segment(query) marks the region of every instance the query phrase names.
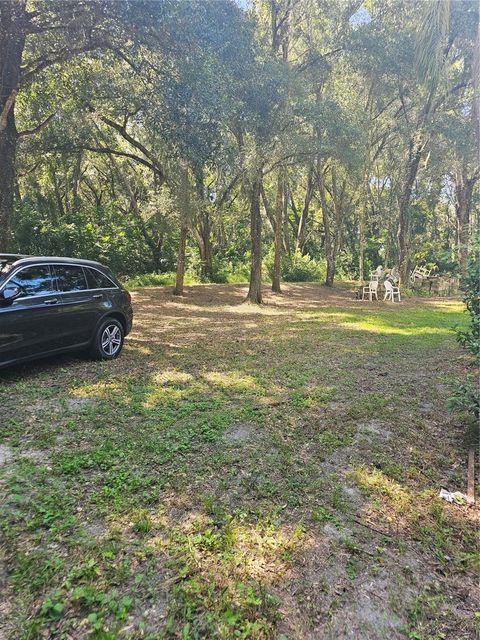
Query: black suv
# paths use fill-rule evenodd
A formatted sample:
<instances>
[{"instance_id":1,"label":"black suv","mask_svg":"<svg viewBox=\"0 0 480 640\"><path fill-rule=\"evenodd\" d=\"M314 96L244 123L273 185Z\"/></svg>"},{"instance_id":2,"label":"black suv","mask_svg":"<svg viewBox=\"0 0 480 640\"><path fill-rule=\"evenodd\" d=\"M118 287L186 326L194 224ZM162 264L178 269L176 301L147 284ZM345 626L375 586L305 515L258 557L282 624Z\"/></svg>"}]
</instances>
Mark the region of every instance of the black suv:
<instances>
[{"instance_id":1,"label":"black suv","mask_svg":"<svg viewBox=\"0 0 480 640\"><path fill-rule=\"evenodd\" d=\"M121 352L125 335L131 330L133 314L130 295L107 268L96 262L85 260L61 257L37 257L0 254L0 367L56 353L87 348L96 359L115 359Z\"/></svg>"}]
</instances>

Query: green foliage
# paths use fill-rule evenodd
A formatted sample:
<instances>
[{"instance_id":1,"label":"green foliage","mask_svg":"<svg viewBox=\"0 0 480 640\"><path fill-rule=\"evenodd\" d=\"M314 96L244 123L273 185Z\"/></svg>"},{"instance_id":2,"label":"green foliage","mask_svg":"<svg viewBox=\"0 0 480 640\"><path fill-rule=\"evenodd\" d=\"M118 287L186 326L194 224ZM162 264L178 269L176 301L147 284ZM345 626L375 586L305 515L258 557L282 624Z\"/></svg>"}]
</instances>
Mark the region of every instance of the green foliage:
<instances>
[{"instance_id":1,"label":"green foliage","mask_svg":"<svg viewBox=\"0 0 480 640\"><path fill-rule=\"evenodd\" d=\"M172 286L175 284L176 274L175 272L168 272L164 273L148 273L131 277L124 280L124 283L127 288L148 287L165 286ZM201 281L193 274L188 271L185 275L185 284L197 284Z\"/></svg>"},{"instance_id":2,"label":"green foliage","mask_svg":"<svg viewBox=\"0 0 480 640\"><path fill-rule=\"evenodd\" d=\"M466 275L462 280L461 287L464 293L463 299L470 317L467 330L457 330L457 340L467 351L473 355L477 363L480 364L480 253L478 250L473 252L470 258Z\"/></svg>"},{"instance_id":3,"label":"green foliage","mask_svg":"<svg viewBox=\"0 0 480 640\"><path fill-rule=\"evenodd\" d=\"M335 254L336 278L359 276L361 229L364 275L380 264L390 267L398 261L399 207L415 141L425 141L406 209L409 260L437 263L442 273L454 273L458 266L454 207L462 182L474 180L467 204L472 211L478 202L475 137L472 133L470 70L479 9L471 2L394 3L389 0L367 3L361 12L365 20L355 21L353 3L298 0L286 11L286 3L255 2L249 10L234 1L122 2L84 2L80 16L65 12L61 0L38 0L24 51L23 69L33 63L35 72L17 96L15 112L17 131L30 130L51 114L55 114L44 128L19 138L16 167L17 186L12 223L11 249L18 252L82 256L102 261L124 278L141 277L134 286L171 283L176 268L181 225L188 226L186 266L189 282L244 282L250 277L250 191L252 170L262 169L264 195L262 235L265 271L271 277L274 216L279 171L285 176L283 247L290 256L283 259L282 274L286 281L323 281L326 257ZM84 51L81 45L102 33L110 33L109 47L95 46ZM59 64L35 65L36 60L50 61L60 50L66 52ZM67 54L72 44L81 48L81 56ZM299 232L304 207L306 212L303 237ZM281 27L276 35L272 27L277 19ZM320 198L320 174L325 190ZM71 31L72 19L80 26Z\"/></svg>"},{"instance_id":4,"label":"green foliage","mask_svg":"<svg viewBox=\"0 0 480 640\"><path fill-rule=\"evenodd\" d=\"M238 256L234 261L226 257L215 256L213 260L211 280L216 283L241 283L248 282L249 276L249 267L248 262L245 258L241 259Z\"/></svg>"},{"instance_id":5,"label":"green foliage","mask_svg":"<svg viewBox=\"0 0 480 640\"><path fill-rule=\"evenodd\" d=\"M469 326L464 330L456 328L456 335L458 342L474 357L474 372L467 374L466 380L456 382L449 404L452 409L463 411L473 414L477 419L480 415L480 387L478 377L478 369L480 362L480 263L478 250L474 250L470 257L467 272L462 280L463 300L466 306L466 310L469 315Z\"/></svg>"},{"instance_id":6,"label":"green foliage","mask_svg":"<svg viewBox=\"0 0 480 640\"><path fill-rule=\"evenodd\" d=\"M456 383L453 388L453 392L449 400L449 407L453 410L465 412L473 415L478 419L480 416L480 392L478 378L478 374L468 376L466 381Z\"/></svg>"},{"instance_id":7,"label":"green foliage","mask_svg":"<svg viewBox=\"0 0 480 640\"><path fill-rule=\"evenodd\" d=\"M322 280L324 273L323 267L314 259L307 255L303 256L296 252L292 257L288 257L283 261L282 270L284 280L288 282L312 282Z\"/></svg>"},{"instance_id":8,"label":"green foliage","mask_svg":"<svg viewBox=\"0 0 480 640\"><path fill-rule=\"evenodd\" d=\"M52 219L50 210L44 210L29 199L25 199L15 211L14 222L14 249L23 253L35 255L65 255L97 260L109 266L118 275L128 275L146 271L153 266L149 250L133 220L125 220L119 213L118 207L113 203L109 206L98 209L84 208L68 213L60 220ZM163 267L172 266L172 255L166 246L163 255Z\"/></svg>"}]
</instances>

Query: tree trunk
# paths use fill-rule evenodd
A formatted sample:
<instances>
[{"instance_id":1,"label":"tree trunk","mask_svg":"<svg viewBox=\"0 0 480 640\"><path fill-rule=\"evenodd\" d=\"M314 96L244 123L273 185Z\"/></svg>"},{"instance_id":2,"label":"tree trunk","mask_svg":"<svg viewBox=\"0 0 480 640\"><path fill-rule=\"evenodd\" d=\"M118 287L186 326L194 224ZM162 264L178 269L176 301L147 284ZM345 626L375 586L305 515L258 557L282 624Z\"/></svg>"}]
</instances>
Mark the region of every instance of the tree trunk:
<instances>
[{"instance_id":1,"label":"tree trunk","mask_svg":"<svg viewBox=\"0 0 480 640\"><path fill-rule=\"evenodd\" d=\"M205 212L202 220L199 226L197 239L199 247L201 263L201 276L203 280L212 280L213 272L211 238L211 226L209 213Z\"/></svg>"},{"instance_id":2,"label":"tree trunk","mask_svg":"<svg viewBox=\"0 0 480 640\"><path fill-rule=\"evenodd\" d=\"M72 177L72 197L71 210L76 213L80 207L80 199L78 193L80 183L82 164L83 156L83 152L79 151L77 154L73 172Z\"/></svg>"},{"instance_id":3,"label":"tree trunk","mask_svg":"<svg viewBox=\"0 0 480 640\"><path fill-rule=\"evenodd\" d=\"M211 239L210 234L205 237L205 251L204 262L205 266L204 268L205 276L207 280L212 281L213 279L213 260Z\"/></svg>"},{"instance_id":4,"label":"tree trunk","mask_svg":"<svg viewBox=\"0 0 480 640\"><path fill-rule=\"evenodd\" d=\"M25 2L8 0L0 3L0 251L6 251L9 245L11 217L13 209L15 188L15 161L18 135L15 122L15 100L19 85L21 64L25 42L24 24L25 18Z\"/></svg>"},{"instance_id":5,"label":"tree trunk","mask_svg":"<svg viewBox=\"0 0 480 640\"><path fill-rule=\"evenodd\" d=\"M251 239L251 259L250 282L247 300L258 305L262 303L262 225L260 210L261 174L261 170L257 170L252 182L250 192Z\"/></svg>"},{"instance_id":6,"label":"tree trunk","mask_svg":"<svg viewBox=\"0 0 480 640\"><path fill-rule=\"evenodd\" d=\"M307 184L303 206L298 226L296 245L296 251L299 251L303 256L306 237L306 226L309 214L309 209L312 197L313 197L313 186L314 182L313 177L313 165L309 170Z\"/></svg>"},{"instance_id":7,"label":"tree trunk","mask_svg":"<svg viewBox=\"0 0 480 640\"><path fill-rule=\"evenodd\" d=\"M335 274L335 261L334 257L331 252L327 256L327 267L325 283L326 287L333 287L334 278Z\"/></svg>"},{"instance_id":8,"label":"tree trunk","mask_svg":"<svg viewBox=\"0 0 480 640\"><path fill-rule=\"evenodd\" d=\"M172 294L179 296L183 296L184 292L185 261L186 249L186 243L188 232L188 227L182 223L180 237L178 252L177 257L176 280L175 286Z\"/></svg>"},{"instance_id":9,"label":"tree trunk","mask_svg":"<svg viewBox=\"0 0 480 640\"><path fill-rule=\"evenodd\" d=\"M466 167L462 167L462 171L455 176L455 204L457 235L457 247L458 259L462 275L465 275L467 269L468 261L469 227L473 189L477 179L476 175L468 179Z\"/></svg>"},{"instance_id":10,"label":"tree trunk","mask_svg":"<svg viewBox=\"0 0 480 640\"><path fill-rule=\"evenodd\" d=\"M282 236L283 228L282 222L283 220L284 198L284 181L282 168L280 169L278 174L277 183L277 190L275 210L276 222L275 220L274 256L274 260L272 280L272 291L276 293L281 293L281 264L283 244L283 240Z\"/></svg>"},{"instance_id":11,"label":"tree trunk","mask_svg":"<svg viewBox=\"0 0 480 640\"><path fill-rule=\"evenodd\" d=\"M399 199L399 217L397 235L398 268L401 281L404 286L408 284L411 262L410 249L410 206L412 190L418 171L419 164L421 159L423 148L421 141L417 142L411 140L410 145L409 158L405 177Z\"/></svg>"},{"instance_id":12,"label":"tree trunk","mask_svg":"<svg viewBox=\"0 0 480 640\"><path fill-rule=\"evenodd\" d=\"M200 241L199 246L201 263L200 268L201 276L202 280L207 281L211 281L213 277L212 253L211 248L210 238L202 235L201 243Z\"/></svg>"},{"instance_id":13,"label":"tree trunk","mask_svg":"<svg viewBox=\"0 0 480 640\"><path fill-rule=\"evenodd\" d=\"M291 251L290 246L289 223L288 208L289 198L290 200L289 187L288 182L285 174L284 178L283 187L283 249L289 256Z\"/></svg>"},{"instance_id":14,"label":"tree trunk","mask_svg":"<svg viewBox=\"0 0 480 640\"><path fill-rule=\"evenodd\" d=\"M474 121L475 129L477 140L477 160L480 165L480 21L477 28L477 35L474 50L474 57L472 78L473 82L473 93L474 97L472 113Z\"/></svg>"},{"instance_id":15,"label":"tree trunk","mask_svg":"<svg viewBox=\"0 0 480 640\"><path fill-rule=\"evenodd\" d=\"M317 166L318 184L318 188L322 212L322 218L324 230L324 245L327 269L326 270L326 274L325 285L330 287L333 286L333 282L335 273L335 265L334 244L332 236L328 207L326 200L326 196L323 175L323 169L319 160Z\"/></svg>"},{"instance_id":16,"label":"tree trunk","mask_svg":"<svg viewBox=\"0 0 480 640\"><path fill-rule=\"evenodd\" d=\"M344 198L346 186L346 181L345 179L339 193L337 182L336 170L333 165L331 169L332 179L332 200L334 215L334 229L330 231L330 237L331 248L330 257L327 261L326 286L333 286L336 270L337 256L342 243L342 233L344 205Z\"/></svg>"},{"instance_id":17,"label":"tree trunk","mask_svg":"<svg viewBox=\"0 0 480 640\"><path fill-rule=\"evenodd\" d=\"M49 176L51 180L54 190L56 205L56 211L52 213L52 219L54 222L54 224L58 224L58 219L65 219L65 211L61 194L60 189L57 178L57 167L54 166L53 161L49 160L48 164L47 164Z\"/></svg>"}]
</instances>

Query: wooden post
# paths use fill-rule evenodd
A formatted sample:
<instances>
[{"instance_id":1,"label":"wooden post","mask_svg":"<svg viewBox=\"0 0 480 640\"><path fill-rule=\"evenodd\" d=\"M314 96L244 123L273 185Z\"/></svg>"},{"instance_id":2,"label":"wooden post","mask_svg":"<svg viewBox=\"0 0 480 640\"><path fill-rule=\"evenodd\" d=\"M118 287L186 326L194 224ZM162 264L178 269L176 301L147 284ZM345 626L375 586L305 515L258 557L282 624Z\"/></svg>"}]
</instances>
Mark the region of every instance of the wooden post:
<instances>
[{"instance_id":1,"label":"wooden post","mask_svg":"<svg viewBox=\"0 0 480 640\"><path fill-rule=\"evenodd\" d=\"M467 482L467 504L475 504L475 488L474 455L474 450L472 447L469 451L468 456Z\"/></svg>"}]
</instances>

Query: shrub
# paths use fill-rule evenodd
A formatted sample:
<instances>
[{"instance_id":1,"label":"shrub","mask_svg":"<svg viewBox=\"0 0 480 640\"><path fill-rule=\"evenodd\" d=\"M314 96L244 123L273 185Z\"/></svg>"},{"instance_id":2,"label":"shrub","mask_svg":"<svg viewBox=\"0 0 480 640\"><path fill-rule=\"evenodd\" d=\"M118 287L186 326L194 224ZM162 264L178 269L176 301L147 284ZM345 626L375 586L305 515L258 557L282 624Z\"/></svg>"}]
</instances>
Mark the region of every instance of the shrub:
<instances>
[{"instance_id":1,"label":"shrub","mask_svg":"<svg viewBox=\"0 0 480 640\"><path fill-rule=\"evenodd\" d=\"M176 276L176 272L169 272L165 273L150 273L134 276L125 280L124 285L128 288L146 287L167 286L172 286L175 284ZM184 281L186 285L191 284L195 284L199 282L197 278L192 273L186 272Z\"/></svg>"},{"instance_id":2,"label":"shrub","mask_svg":"<svg viewBox=\"0 0 480 640\"><path fill-rule=\"evenodd\" d=\"M249 264L247 260L243 263L229 259L226 257L214 256L212 263L213 268L211 281L215 283L244 283L249 281Z\"/></svg>"},{"instance_id":3,"label":"shrub","mask_svg":"<svg viewBox=\"0 0 480 640\"><path fill-rule=\"evenodd\" d=\"M466 310L470 317L469 325L466 330L457 330L457 340L473 357L474 372L468 374L465 381L459 382L455 385L449 404L451 408L469 412L478 418L480 414L480 388L478 382L478 366L480 362L480 268L479 253L478 249L471 254L466 275L462 280L461 287L464 293L463 300L466 306Z\"/></svg>"},{"instance_id":4,"label":"shrub","mask_svg":"<svg viewBox=\"0 0 480 640\"><path fill-rule=\"evenodd\" d=\"M470 317L469 327L465 331L457 330L457 339L463 347L473 355L478 365L480 362L480 259L478 252L474 252L470 259L467 272L461 283L461 288L464 293L463 299Z\"/></svg>"},{"instance_id":5,"label":"shrub","mask_svg":"<svg viewBox=\"0 0 480 640\"><path fill-rule=\"evenodd\" d=\"M475 374L467 377L466 382L457 382L453 388L453 393L449 400L449 407L453 410L464 411L468 413L473 414L476 418L480 418L480 395L477 377Z\"/></svg>"},{"instance_id":6,"label":"shrub","mask_svg":"<svg viewBox=\"0 0 480 640\"><path fill-rule=\"evenodd\" d=\"M299 251L291 255L283 255L281 267L281 277L286 282L310 282L321 281L325 276L325 269L316 260L307 255L302 255ZM274 254L274 248L272 247L265 257L263 263L263 271L271 280L273 276Z\"/></svg>"},{"instance_id":7,"label":"shrub","mask_svg":"<svg viewBox=\"0 0 480 640\"><path fill-rule=\"evenodd\" d=\"M287 282L298 282L321 281L325 276L325 272L323 266L319 264L316 260L307 255L296 252L290 257L286 255L282 265L282 273L283 279Z\"/></svg>"}]
</instances>

